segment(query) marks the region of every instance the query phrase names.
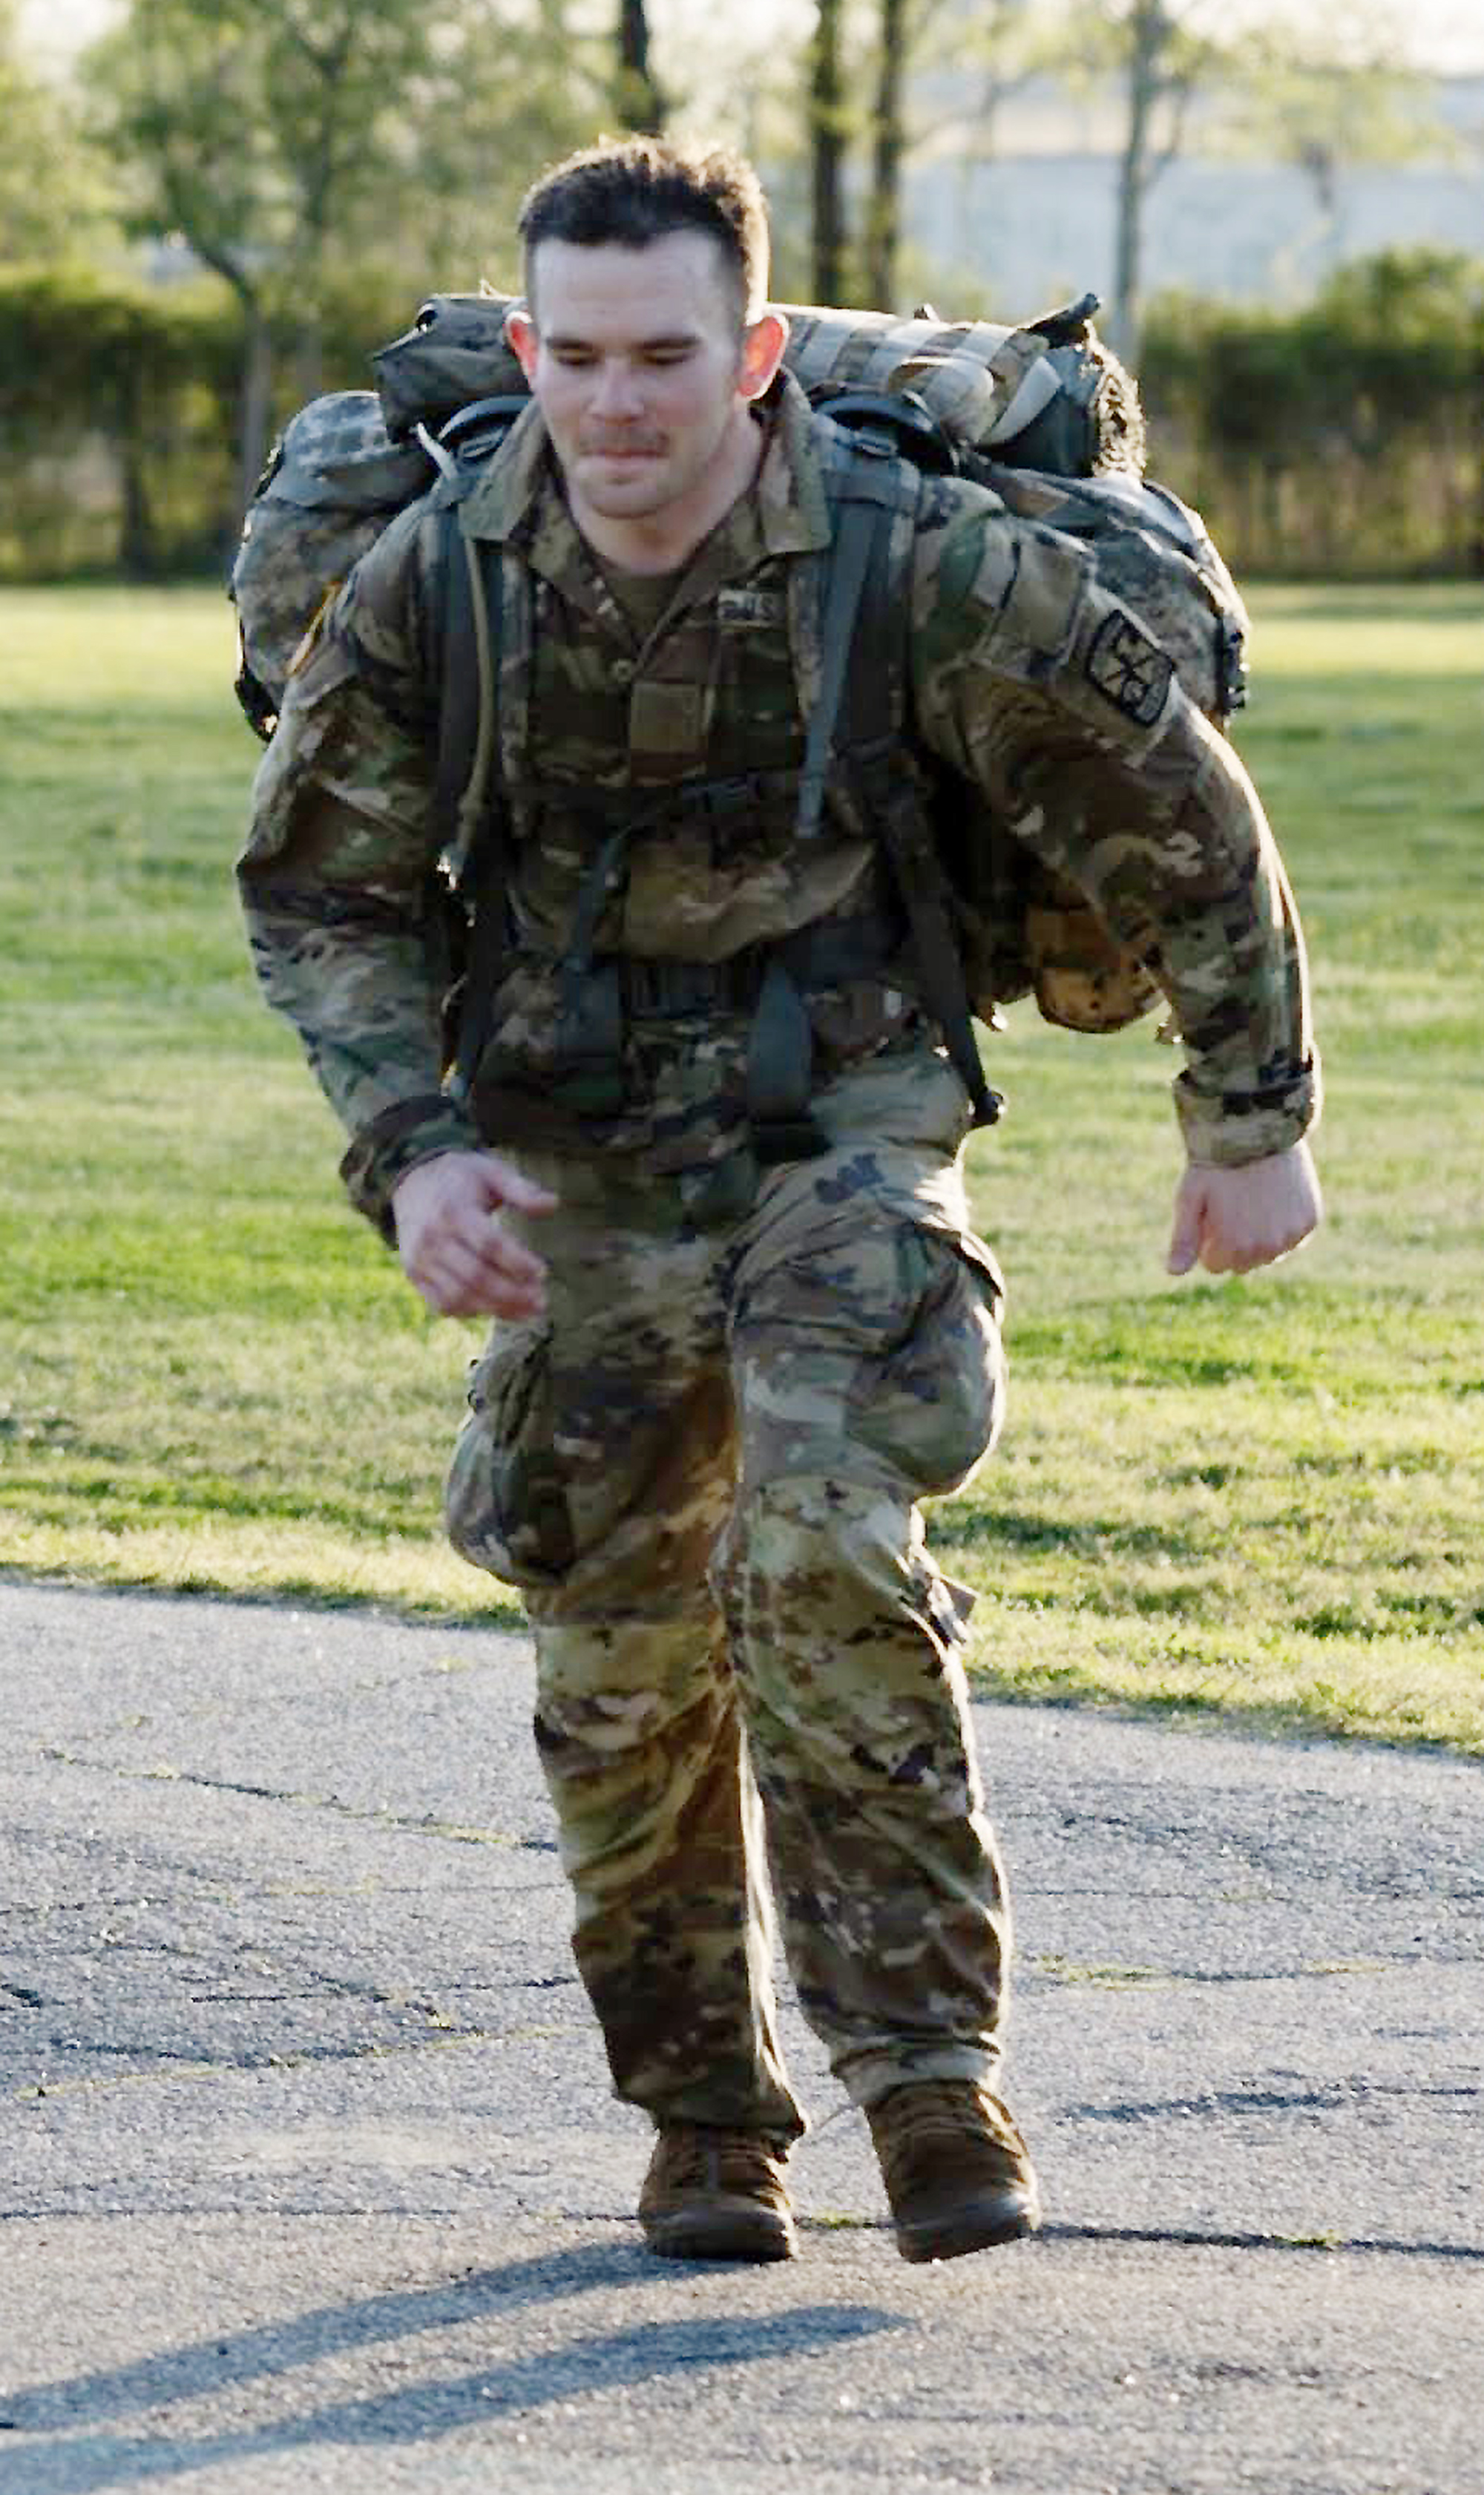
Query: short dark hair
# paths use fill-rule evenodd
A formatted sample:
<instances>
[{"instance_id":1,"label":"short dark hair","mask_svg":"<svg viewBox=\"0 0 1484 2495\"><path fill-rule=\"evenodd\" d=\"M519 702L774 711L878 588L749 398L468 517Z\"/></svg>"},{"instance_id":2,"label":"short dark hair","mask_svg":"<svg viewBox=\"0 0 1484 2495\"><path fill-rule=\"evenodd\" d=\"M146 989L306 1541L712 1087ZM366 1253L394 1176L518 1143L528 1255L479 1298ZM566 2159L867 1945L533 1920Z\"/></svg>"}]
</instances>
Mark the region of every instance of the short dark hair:
<instances>
[{"instance_id":1,"label":"short dark hair","mask_svg":"<svg viewBox=\"0 0 1484 2495\"><path fill-rule=\"evenodd\" d=\"M758 178L746 159L727 148L685 148L647 136L604 140L574 153L543 172L528 190L517 217L529 292L535 251L542 241L557 240L589 247L611 242L639 249L670 232L696 230L718 242L737 291L744 323L759 314L767 281L769 242L766 205Z\"/></svg>"}]
</instances>

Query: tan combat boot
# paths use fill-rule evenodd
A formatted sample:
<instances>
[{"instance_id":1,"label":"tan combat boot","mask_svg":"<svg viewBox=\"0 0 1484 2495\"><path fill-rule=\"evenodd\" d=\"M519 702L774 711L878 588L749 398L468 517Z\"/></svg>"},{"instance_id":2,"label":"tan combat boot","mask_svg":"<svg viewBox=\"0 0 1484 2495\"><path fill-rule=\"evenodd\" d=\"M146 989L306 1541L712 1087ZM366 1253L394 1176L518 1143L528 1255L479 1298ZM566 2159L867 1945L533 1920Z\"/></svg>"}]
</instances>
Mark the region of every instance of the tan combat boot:
<instances>
[{"instance_id":1,"label":"tan combat boot","mask_svg":"<svg viewBox=\"0 0 1484 2495\"><path fill-rule=\"evenodd\" d=\"M972 2080L930 2079L901 2084L866 2111L892 2212L901 2257L912 2263L953 2258L1035 2232L1040 2221L1037 2187L1028 2152L1014 2121L999 2099Z\"/></svg>"},{"instance_id":2,"label":"tan combat boot","mask_svg":"<svg viewBox=\"0 0 1484 2495\"><path fill-rule=\"evenodd\" d=\"M649 2248L663 2256L682 2259L768 2261L791 2258L797 2247L785 2173L790 2143L763 2134L688 2123L662 2126L640 2194L638 2215Z\"/></svg>"}]
</instances>

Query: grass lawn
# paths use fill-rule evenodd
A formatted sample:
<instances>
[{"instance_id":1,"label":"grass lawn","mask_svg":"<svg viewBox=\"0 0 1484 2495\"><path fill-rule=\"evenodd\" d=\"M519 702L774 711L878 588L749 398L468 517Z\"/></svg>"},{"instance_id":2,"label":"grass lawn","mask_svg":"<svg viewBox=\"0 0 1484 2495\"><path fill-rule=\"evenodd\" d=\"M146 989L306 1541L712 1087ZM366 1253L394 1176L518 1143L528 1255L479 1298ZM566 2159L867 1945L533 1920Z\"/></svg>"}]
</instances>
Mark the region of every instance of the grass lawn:
<instances>
[{"instance_id":1,"label":"grass lawn","mask_svg":"<svg viewBox=\"0 0 1484 2495\"><path fill-rule=\"evenodd\" d=\"M1007 1120L972 1148L976 1217L1009 1271L1013 1406L1003 1449L967 1494L936 1511L935 1539L950 1571L980 1588L973 1661L983 1681L1006 1692L1197 1710L1484 1750L1484 1150L1478 993L1484 919L1484 587L1269 591L1256 597L1255 699L1240 735L1284 846L1310 937L1329 1102L1318 1150L1332 1217L1320 1241L1272 1274L1240 1281L1167 1280L1161 1263L1178 1147L1164 1093L1174 1063L1145 1029L1099 1042L1050 1032L1023 1005L992 1052ZM514 1622L515 1605L441 1545L438 1488L478 1328L430 1320L337 1189L338 1138L294 1049L251 990L229 880L256 749L231 704L231 615L211 591L0 591L0 967L8 1068L0 1101L0 1566L86 1580L390 1605Z\"/></svg>"}]
</instances>

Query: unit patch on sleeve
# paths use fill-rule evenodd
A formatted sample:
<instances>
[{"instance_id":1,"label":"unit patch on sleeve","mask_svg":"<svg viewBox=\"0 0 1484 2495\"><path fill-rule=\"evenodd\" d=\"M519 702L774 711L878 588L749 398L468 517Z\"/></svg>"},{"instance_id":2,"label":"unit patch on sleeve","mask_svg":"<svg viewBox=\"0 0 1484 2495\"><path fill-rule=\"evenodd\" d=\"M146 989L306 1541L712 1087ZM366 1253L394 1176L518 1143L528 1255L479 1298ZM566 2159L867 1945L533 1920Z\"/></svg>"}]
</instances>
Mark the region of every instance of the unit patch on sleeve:
<instances>
[{"instance_id":1,"label":"unit patch on sleeve","mask_svg":"<svg viewBox=\"0 0 1484 2495\"><path fill-rule=\"evenodd\" d=\"M1175 663L1127 614L1117 613L1107 616L1096 632L1086 660L1086 674L1091 683L1125 715L1140 725L1152 726L1161 715Z\"/></svg>"}]
</instances>

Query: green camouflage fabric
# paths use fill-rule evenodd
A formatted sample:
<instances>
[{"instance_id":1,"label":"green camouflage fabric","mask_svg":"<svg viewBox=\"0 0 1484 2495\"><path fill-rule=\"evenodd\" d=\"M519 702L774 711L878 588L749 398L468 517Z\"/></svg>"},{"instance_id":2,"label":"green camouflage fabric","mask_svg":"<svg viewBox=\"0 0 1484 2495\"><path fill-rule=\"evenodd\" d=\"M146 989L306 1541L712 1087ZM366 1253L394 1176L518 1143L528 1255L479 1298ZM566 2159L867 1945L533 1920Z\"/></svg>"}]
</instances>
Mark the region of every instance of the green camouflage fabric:
<instances>
[{"instance_id":1,"label":"green camouflage fabric","mask_svg":"<svg viewBox=\"0 0 1484 2495\"><path fill-rule=\"evenodd\" d=\"M428 490L436 456L421 445L473 404L525 400L526 381L504 330L514 298L487 293L429 297L412 327L371 356L378 390L329 393L306 405L286 427L249 506L230 588L238 615L244 661L238 695L260 734L270 734L295 651L325 600L398 510ZM1074 314L1045 324L1067 343L1055 345L1037 328L1017 329L813 307L786 307L790 326L785 362L809 392L913 391L957 445L992 457L1083 473L1141 473L1145 438L1132 379Z\"/></svg>"},{"instance_id":2,"label":"green camouflage fabric","mask_svg":"<svg viewBox=\"0 0 1484 2495\"><path fill-rule=\"evenodd\" d=\"M1143 473L1144 430L1135 384L1075 310L1038 324L1011 327L983 322L944 323L932 314L906 319L856 308L777 305L788 322L785 365L807 392L913 392L958 444L990 456L1043 464L1047 411L1069 394L1086 401L1086 473ZM471 402L489 396L525 395L525 377L505 333L506 315L521 298L486 293L434 295L423 304L413 326L371 356L388 437L402 442L420 421L435 430Z\"/></svg>"},{"instance_id":3,"label":"green camouflage fabric","mask_svg":"<svg viewBox=\"0 0 1484 2495\"><path fill-rule=\"evenodd\" d=\"M450 417L483 397L526 396L525 376L506 333L506 315L517 298L493 293L434 294L423 301L412 326L369 356L389 437L399 441L408 438L420 422L436 434Z\"/></svg>"},{"instance_id":4,"label":"green camouflage fabric","mask_svg":"<svg viewBox=\"0 0 1484 2495\"><path fill-rule=\"evenodd\" d=\"M309 403L286 426L249 506L232 577L246 671L265 696L251 714L264 735L270 730L296 650L323 602L399 509L423 494L432 480L434 462L416 437L420 426L433 434L476 401L526 398L525 377L504 331L514 297L485 293L429 297L412 327L371 356L378 389L329 393ZM958 444L1000 457L1040 439L1047 412L1065 392L1045 338L1033 330L808 307L787 307L789 325L786 361L807 390L914 391ZM1142 426L1130 378L1114 366L1121 388L1119 424L1111 421L1111 391L1100 387L1089 468L1135 470L1142 466ZM1097 373L1107 353L1093 341L1074 350Z\"/></svg>"},{"instance_id":5,"label":"green camouflage fabric","mask_svg":"<svg viewBox=\"0 0 1484 2495\"><path fill-rule=\"evenodd\" d=\"M275 715L299 644L328 593L340 586L360 555L376 540L395 513L427 488L431 464L419 447L393 447L374 392L334 393L310 402L285 428L249 508L231 578L231 594L238 615L244 667L266 696L263 730Z\"/></svg>"},{"instance_id":6,"label":"green camouflage fabric","mask_svg":"<svg viewBox=\"0 0 1484 2495\"><path fill-rule=\"evenodd\" d=\"M641 643L568 516L534 406L460 508L463 530L503 548L505 609L499 659L503 778L515 813L510 898L520 956L493 1021L496 1058L536 1098L552 1091L562 956L603 827L583 802L590 791L641 791L653 821L632 844L596 933L600 953L706 963L876 906L881 873L877 845L838 785L814 841L793 840L791 805L748 790L797 768L819 678L819 597L829 532L819 423L786 381L756 486L699 550L663 619ZM1317 1102L1302 942L1280 860L1252 785L1145 623L1098 578L1100 548L1072 540L963 479L925 479L909 545L912 727L920 749L984 795L1032 858L1089 893L1121 940L1148 962L1170 1000L1187 1051L1176 1105L1194 1158L1238 1163L1283 1148L1305 1130ZM259 781L241 880L256 962L267 995L297 1026L329 1099L353 1135L347 1181L371 1217L384 1220L389 1186L415 1160L479 1129L439 1095L442 1062L428 893L436 849L425 647L436 525L424 501L398 516L365 556L297 662ZM665 1173L721 1162L740 1145L748 1018L742 1011L691 1027L634 1017L625 1037L623 1108L587 1128L588 1142ZM824 1075L910 1032L916 1006L907 972L810 999ZM741 791L730 818L688 812L682 786L698 776Z\"/></svg>"},{"instance_id":7,"label":"green camouflage fabric","mask_svg":"<svg viewBox=\"0 0 1484 2495\"><path fill-rule=\"evenodd\" d=\"M967 979L973 1009L993 1029L998 1005L1032 992L1045 1019L1086 1032L1118 1028L1159 1003L1163 994L1157 960L1147 959L1149 929L1135 930L1123 945L1089 901L1076 873L1061 873L988 808L971 814L954 842L950 807L940 833L951 843ZM1116 477L1078 480L1003 468L994 470L994 488L1010 511L1069 534L1094 547L1098 584L1120 599L1174 666L1181 689L1217 728L1246 698L1246 650L1251 625L1234 581L1196 514L1158 487ZM1067 784L1063 823L1081 855L1098 832ZM1033 696L1026 716L1029 730L1037 733L1042 707ZM1108 779L1101 793L1111 799L1119 784Z\"/></svg>"},{"instance_id":8,"label":"green camouflage fabric","mask_svg":"<svg viewBox=\"0 0 1484 2495\"><path fill-rule=\"evenodd\" d=\"M576 1902L574 1954L603 2027L617 2092L657 2115L796 2135L803 2120L783 2068L773 2015L769 1879L801 2004L854 2102L865 2106L912 2077L992 2079L1001 2060L1010 1934L1005 1889L974 1757L961 1656L971 1595L940 1575L927 1551L916 1502L965 1482L992 1443L1004 1410L998 1272L969 1228L956 1157L966 1124L962 1087L922 1042L845 1072L818 1100L830 1151L766 1176L749 1212L724 1231L697 1232L677 1183L629 1176L603 1158L533 1155L526 1166L561 1195L561 1214L527 1233L552 1264L542 1321L498 1328L475 1373L447 1492L449 1533L468 1559L523 1589L538 1653L537 1735Z\"/></svg>"},{"instance_id":9,"label":"green camouflage fabric","mask_svg":"<svg viewBox=\"0 0 1484 2495\"><path fill-rule=\"evenodd\" d=\"M493 1333L448 1477L448 1526L467 1557L522 1588L537 1637L539 1739L577 1907L574 1945L621 2095L658 2115L796 2133L803 2119L780 2058L770 1989L771 1894L802 2005L857 2105L915 2076L995 2082L1003 2050L1009 1918L970 1740L961 1655L968 1603L928 1556L918 1503L962 1484L993 1442L1004 1403L997 1272L968 1226L958 1163L970 1108L902 967L811 988L819 1156L749 1167L746 1009L628 1015L621 1098L602 1116L564 1108L560 1136L520 1155L561 1204L531 1235L551 1268L545 1316ZM846 785L834 785L816 835L796 837L792 794L819 680L832 434L784 386L755 488L702 546L651 629L635 628L568 517L534 408L459 508L461 528L499 551L501 767L512 813L508 896L517 941L490 1042L506 1089L557 1111L564 953L619 804L641 814L598 911L598 955L631 967L719 965L880 912L880 852ZM1098 579L1098 553L952 479L893 518L892 577L906 584L914 742L998 808L1048 872L1070 872L1159 967L1187 1038L1181 1112L1208 1154L1242 1160L1292 1140L1313 1111L1301 943L1270 836L1248 781L1143 621ZM348 1181L377 1218L400 1171L447 1147L505 1136L442 1095L428 638L442 513L417 505L378 539L297 659L259 781L241 884L265 992L294 1021L352 1138Z\"/></svg>"},{"instance_id":10,"label":"green camouflage fabric","mask_svg":"<svg viewBox=\"0 0 1484 2495\"><path fill-rule=\"evenodd\" d=\"M922 402L957 445L993 460L1051 466L1053 445L1067 454L1073 473L1142 473L1146 447L1142 413L1134 381L1074 310L1041 324L1009 328L982 322L943 323L931 314L911 318L825 307L784 305L789 327L785 363L813 399L824 391L911 392ZM1052 346L1047 329L1067 342Z\"/></svg>"}]
</instances>

